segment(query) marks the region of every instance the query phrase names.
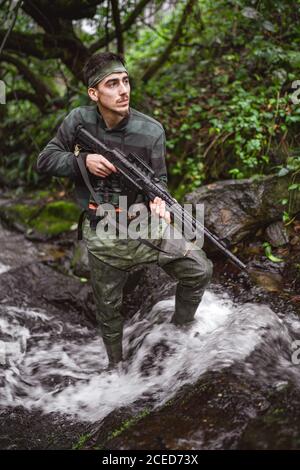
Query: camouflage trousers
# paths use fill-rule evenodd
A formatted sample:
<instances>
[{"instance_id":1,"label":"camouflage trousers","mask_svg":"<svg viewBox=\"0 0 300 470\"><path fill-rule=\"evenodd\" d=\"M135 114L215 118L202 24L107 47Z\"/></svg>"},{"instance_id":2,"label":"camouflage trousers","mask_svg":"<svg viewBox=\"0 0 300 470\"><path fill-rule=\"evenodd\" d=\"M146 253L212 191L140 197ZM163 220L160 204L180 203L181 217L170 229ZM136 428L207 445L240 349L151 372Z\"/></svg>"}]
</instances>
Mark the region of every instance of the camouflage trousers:
<instances>
[{"instance_id":1,"label":"camouflage trousers","mask_svg":"<svg viewBox=\"0 0 300 470\"><path fill-rule=\"evenodd\" d=\"M205 252L183 238L181 240L159 239L155 240L155 244L168 253L164 253L149 247L137 240L129 239L124 240L118 239L113 240L105 239L100 239L95 230L90 228L89 222L86 218L83 224L83 238L86 243L88 251L92 285L97 308L97 318L105 345L111 344L122 340L124 318L121 313L123 289L129 274L130 269L140 264L151 263L156 263L177 282L175 301L175 311L171 322L181 325L192 321L207 285L211 279L213 264L206 256ZM168 224L163 220L159 237L163 233Z\"/></svg>"}]
</instances>

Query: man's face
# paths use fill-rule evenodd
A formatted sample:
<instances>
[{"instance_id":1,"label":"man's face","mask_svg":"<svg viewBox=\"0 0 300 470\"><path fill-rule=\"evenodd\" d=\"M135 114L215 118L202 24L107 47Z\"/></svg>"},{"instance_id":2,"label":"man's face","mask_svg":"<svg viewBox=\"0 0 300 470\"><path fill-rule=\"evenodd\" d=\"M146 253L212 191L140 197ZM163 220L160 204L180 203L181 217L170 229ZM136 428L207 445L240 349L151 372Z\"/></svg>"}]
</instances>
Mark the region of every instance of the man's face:
<instances>
[{"instance_id":1,"label":"man's face","mask_svg":"<svg viewBox=\"0 0 300 470\"><path fill-rule=\"evenodd\" d=\"M130 90L130 86L128 74L125 72L120 73L113 73L104 78L99 84L95 86L95 97L97 97L97 101L101 111L101 109L116 113L123 116L127 115L129 111Z\"/></svg>"}]
</instances>

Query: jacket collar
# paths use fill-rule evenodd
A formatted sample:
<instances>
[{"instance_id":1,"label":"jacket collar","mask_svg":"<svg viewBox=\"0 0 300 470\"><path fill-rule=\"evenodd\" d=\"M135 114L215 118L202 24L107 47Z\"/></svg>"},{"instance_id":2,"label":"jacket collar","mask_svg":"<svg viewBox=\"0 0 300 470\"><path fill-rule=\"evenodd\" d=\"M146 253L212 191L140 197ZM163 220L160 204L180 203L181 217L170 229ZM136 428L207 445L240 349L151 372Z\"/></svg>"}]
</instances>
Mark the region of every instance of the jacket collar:
<instances>
[{"instance_id":1,"label":"jacket collar","mask_svg":"<svg viewBox=\"0 0 300 470\"><path fill-rule=\"evenodd\" d=\"M97 117L99 120L101 126L105 131L110 132L126 130L125 129L130 119L131 115L131 108L129 108L129 114L122 119L114 128L110 129L108 129L101 113L98 107L96 105L96 109Z\"/></svg>"}]
</instances>

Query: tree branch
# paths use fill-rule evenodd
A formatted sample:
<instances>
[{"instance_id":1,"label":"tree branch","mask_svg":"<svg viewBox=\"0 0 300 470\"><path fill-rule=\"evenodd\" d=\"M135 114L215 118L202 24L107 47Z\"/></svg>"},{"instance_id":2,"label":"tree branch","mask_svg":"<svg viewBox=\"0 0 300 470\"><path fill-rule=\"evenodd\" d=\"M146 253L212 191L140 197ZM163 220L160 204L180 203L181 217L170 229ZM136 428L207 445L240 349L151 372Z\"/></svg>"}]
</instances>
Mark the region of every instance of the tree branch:
<instances>
[{"instance_id":1,"label":"tree branch","mask_svg":"<svg viewBox=\"0 0 300 470\"><path fill-rule=\"evenodd\" d=\"M163 52L160 56L146 71L142 78L145 83L150 80L161 67L169 58L170 54L172 50L179 40L182 34L183 27L192 11L196 0L188 0L188 1L182 13L181 18L178 25L174 35L169 43Z\"/></svg>"},{"instance_id":2,"label":"tree branch","mask_svg":"<svg viewBox=\"0 0 300 470\"><path fill-rule=\"evenodd\" d=\"M17 18L19 7L21 6L22 0L19 0L17 4L14 9L14 16L9 28L4 37L1 44L0 49L0 56L2 52L6 42L15 24Z\"/></svg>"},{"instance_id":3,"label":"tree branch","mask_svg":"<svg viewBox=\"0 0 300 470\"><path fill-rule=\"evenodd\" d=\"M17 58L6 53L3 53L1 57L3 61L13 64L27 81L29 82L38 95L44 96L44 97L48 95L49 97L54 98L54 95L50 88L30 70L28 66L22 61Z\"/></svg>"},{"instance_id":4,"label":"tree branch","mask_svg":"<svg viewBox=\"0 0 300 470\"><path fill-rule=\"evenodd\" d=\"M112 10L112 14L115 27L115 32L117 40L117 49L118 53L123 54L124 52L124 47L122 31L120 15L118 0L111 0Z\"/></svg>"},{"instance_id":5,"label":"tree branch","mask_svg":"<svg viewBox=\"0 0 300 470\"><path fill-rule=\"evenodd\" d=\"M40 111L44 112L46 107L46 102L40 97L35 93L30 92L22 89L16 89L18 90L13 90L8 93L7 94L6 99L8 103L8 101L23 100L27 100L31 102L35 105L37 106Z\"/></svg>"},{"instance_id":6,"label":"tree branch","mask_svg":"<svg viewBox=\"0 0 300 470\"><path fill-rule=\"evenodd\" d=\"M36 22L41 25L48 19L52 22L54 18L59 19L76 20L84 18L93 18L96 13L97 6L105 1L103 0L66 0L24 0L23 10L35 19Z\"/></svg>"},{"instance_id":7,"label":"tree branch","mask_svg":"<svg viewBox=\"0 0 300 470\"><path fill-rule=\"evenodd\" d=\"M39 33L31 34L20 32L13 32L8 39L6 48L21 55L23 54L30 55L36 57L40 59L44 59L58 58L60 52L57 46L57 42L54 43L53 37L50 35ZM5 31L0 30L0 41L5 35ZM49 48L46 50L46 44Z\"/></svg>"},{"instance_id":8,"label":"tree branch","mask_svg":"<svg viewBox=\"0 0 300 470\"><path fill-rule=\"evenodd\" d=\"M123 33L129 29L134 23L136 19L141 13L145 7L152 0L140 0L140 1L135 8L129 15L121 27L121 29L122 33ZM115 38L115 31L112 31L108 36L108 37L105 35L90 46L89 51L91 54L104 47Z\"/></svg>"},{"instance_id":9,"label":"tree branch","mask_svg":"<svg viewBox=\"0 0 300 470\"><path fill-rule=\"evenodd\" d=\"M47 59L60 58L78 79L82 81L82 67L88 58L90 53L80 40L69 35L53 35L46 33L38 33L32 34L17 32L12 32L7 41L7 49L18 54L27 56L30 55L43 60ZM4 30L0 30L0 40L5 34Z\"/></svg>"},{"instance_id":10,"label":"tree branch","mask_svg":"<svg viewBox=\"0 0 300 470\"><path fill-rule=\"evenodd\" d=\"M8 0L2 0L0 3L0 8L4 8L3 7L7 1Z\"/></svg>"},{"instance_id":11,"label":"tree branch","mask_svg":"<svg viewBox=\"0 0 300 470\"><path fill-rule=\"evenodd\" d=\"M45 30L45 32L52 33L56 33L60 29L57 15L49 15L47 11L45 11L44 4L42 7L42 2L38 3L32 0L25 0L22 6L22 10L32 18L33 18L35 22ZM47 3L49 7L49 2L47 2Z\"/></svg>"},{"instance_id":12,"label":"tree branch","mask_svg":"<svg viewBox=\"0 0 300 470\"><path fill-rule=\"evenodd\" d=\"M106 50L108 53L109 49L109 28L110 10L110 0L107 0L107 8L105 22L105 30L106 46Z\"/></svg>"}]
</instances>

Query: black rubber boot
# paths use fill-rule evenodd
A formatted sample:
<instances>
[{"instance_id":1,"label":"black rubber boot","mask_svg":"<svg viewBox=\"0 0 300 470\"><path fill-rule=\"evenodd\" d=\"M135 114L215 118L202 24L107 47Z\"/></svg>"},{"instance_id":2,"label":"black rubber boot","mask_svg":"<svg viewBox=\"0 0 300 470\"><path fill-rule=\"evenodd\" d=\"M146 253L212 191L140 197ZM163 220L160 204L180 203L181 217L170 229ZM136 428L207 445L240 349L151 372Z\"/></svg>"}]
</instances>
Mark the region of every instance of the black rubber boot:
<instances>
[{"instance_id":1,"label":"black rubber boot","mask_svg":"<svg viewBox=\"0 0 300 470\"><path fill-rule=\"evenodd\" d=\"M122 341L118 341L114 343L104 343L108 357L109 362L108 369L110 370L116 368L118 364L122 362L123 358L122 351Z\"/></svg>"},{"instance_id":2,"label":"black rubber boot","mask_svg":"<svg viewBox=\"0 0 300 470\"><path fill-rule=\"evenodd\" d=\"M198 307L201 301L204 292L204 288L198 288L192 287L182 286L178 284L176 289L175 304L175 311L173 316L170 322L178 326L190 324L192 323Z\"/></svg>"}]
</instances>

